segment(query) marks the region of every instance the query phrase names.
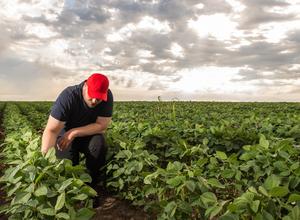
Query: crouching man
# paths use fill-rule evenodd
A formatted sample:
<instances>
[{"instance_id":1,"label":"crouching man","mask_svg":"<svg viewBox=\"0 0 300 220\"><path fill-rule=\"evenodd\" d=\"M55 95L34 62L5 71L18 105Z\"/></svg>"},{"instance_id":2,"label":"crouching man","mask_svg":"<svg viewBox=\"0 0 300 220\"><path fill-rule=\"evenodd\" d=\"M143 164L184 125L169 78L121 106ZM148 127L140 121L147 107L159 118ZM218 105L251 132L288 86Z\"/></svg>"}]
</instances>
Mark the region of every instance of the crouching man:
<instances>
[{"instance_id":1,"label":"crouching man","mask_svg":"<svg viewBox=\"0 0 300 220\"><path fill-rule=\"evenodd\" d=\"M72 160L73 165L79 165L79 152L84 154L86 161L86 166L92 178L91 185L94 189L99 180L99 170L105 163L105 158L107 150L104 138L104 133L111 121L113 109L113 96L109 86L109 81L107 77L98 73L93 73L88 79L77 85L68 87L62 91L52 107L50 115L42 137L42 146L41 150L44 155L51 147L55 147L57 158L62 159L66 158Z\"/></svg>"}]
</instances>

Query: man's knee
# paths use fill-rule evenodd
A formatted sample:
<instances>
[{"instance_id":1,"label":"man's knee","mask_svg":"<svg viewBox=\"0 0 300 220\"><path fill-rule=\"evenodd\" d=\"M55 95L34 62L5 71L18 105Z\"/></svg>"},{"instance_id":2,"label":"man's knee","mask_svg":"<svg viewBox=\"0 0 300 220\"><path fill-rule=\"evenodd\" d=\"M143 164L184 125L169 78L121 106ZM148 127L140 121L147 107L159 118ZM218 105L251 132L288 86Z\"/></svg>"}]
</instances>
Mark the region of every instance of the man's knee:
<instances>
[{"instance_id":1,"label":"man's knee","mask_svg":"<svg viewBox=\"0 0 300 220\"><path fill-rule=\"evenodd\" d=\"M58 137L56 142L55 145L56 157L59 159L66 159L73 160L72 144L69 145L67 149L61 150L58 149L57 145L61 137Z\"/></svg>"},{"instance_id":2,"label":"man's knee","mask_svg":"<svg viewBox=\"0 0 300 220\"><path fill-rule=\"evenodd\" d=\"M106 147L105 140L103 134L95 134L97 135L93 135L90 140L89 145L88 147L90 152L93 156L97 157L101 154L105 154L106 152Z\"/></svg>"}]
</instances>

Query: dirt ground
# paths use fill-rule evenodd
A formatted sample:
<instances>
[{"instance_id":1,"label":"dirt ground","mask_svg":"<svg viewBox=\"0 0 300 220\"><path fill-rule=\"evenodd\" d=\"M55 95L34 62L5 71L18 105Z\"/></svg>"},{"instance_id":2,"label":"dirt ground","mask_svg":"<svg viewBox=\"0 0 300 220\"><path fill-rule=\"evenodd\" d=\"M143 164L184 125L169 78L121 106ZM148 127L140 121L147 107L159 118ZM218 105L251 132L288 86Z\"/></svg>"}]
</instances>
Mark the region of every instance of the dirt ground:
<instances>
[{"instance_id":1,"label":"dirt ground","mask_svg":"<svg viewBox=\"0 0 300 220\"><path fill-rule=\"evenodd\" d=\"M142 208L135 207L132 205L127 201L119 199L117 196L113 195L106 190L102 188L97 189L97 190L99 197L99 207L94 210L96 210L96 214L93 219L94 220L151 220L157 219L153 216L151 216L143 211Z\"/></svg>"}]
</instances>

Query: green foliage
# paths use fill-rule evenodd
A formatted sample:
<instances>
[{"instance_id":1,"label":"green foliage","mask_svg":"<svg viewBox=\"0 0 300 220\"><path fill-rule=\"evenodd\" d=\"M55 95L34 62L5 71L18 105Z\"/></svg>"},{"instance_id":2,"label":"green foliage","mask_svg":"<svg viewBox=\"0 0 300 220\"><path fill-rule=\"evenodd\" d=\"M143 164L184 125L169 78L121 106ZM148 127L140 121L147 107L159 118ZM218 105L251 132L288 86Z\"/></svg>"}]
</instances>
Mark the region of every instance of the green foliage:
<instances>
[{"instance_id":1,"label":"green foliage","mask_svg":"<svg viewBox=\"0 0 300 220\"><path fill-rule=\"evenodd\" d=\"M243 104L219 103L194 103L164 102L152 103L132 102L130 103L117 103L114 115L114 121L107 133L107 137L110 149L109 156L110 162L106 169L110 177L107 185L121 194L124 198L132 200L134 204L139 205L158 214L158 219L209 219L213 218L228 219L280 219L286 216L286 220L298 213L293 209L299 207L300 174L299 163L299 141L298 124L300 120L300 104L247 103Z\"/></svg>"},{"instance_id":2,"label":"green foliage","mask_svg":"<svg viewBox=\"0 0 300 220\"><path fill-rule=\"evenodd\" d=\"M84 167L80 166L73 167L71 161L67 160L57 160L55 156L55 152L54 148L50 149L44 157L40 151L40 136L36 134L25 117L21 115L17 107L12 104L7 104L4 116L4 124L6 135L4 142L4 148L1 154L4 158L3 162L9 165L0 179L7 193L8 204L0 210L12 219L89 219L95 214L92 208L92 197L97 194L93 189L86 185L91 179ZM74 207L81 208L77 213L74 209Z\"/></svg>"},{"instance_id":3,"label":"green foliage","mask_svg":"<svg viewBox=\"0 0 300 220\"><path fill-rule=\"evenodd\" d=\"M300 143L300 103L223 103L201 102L160 102L115 102L113 121L105 136L109 147L107 159L109 162L106 167L108 177L107 186L135 204L157 214L157 219L282 219L286 220L299 219L300 207L300 165L299 161ZM50 218L75 219L75 209L65 205L70 199L80 203L86 199L84 194L93 195L82 183L90 178L79 175L80 180L68 175L58 189L47 190L40 182L58 174L49 175L49 171L40 172L29 165L27 169L37 174L31 174L26 177L34 180L38 186L33 187L30 183L15 200L23 202L33 197L53 196L53 204L44 207L42 212ZM27 149L33 128L39 130L37 117L43 118L45 124L51 104L23 103L17 106L34 123L30 124L26 121L24 125L16 120L15 125L20 128L28 127L21 140L19 136L6 136L7 140L12 139L10 149L14 149L14 156L4 152L5 157L12 159L10 164L15 166L17 170L9 170L11 183L10 194L15 196L18 189L22 187L19 174L25 167L19 166L24 159L23 149ZM65 172L77 172L77 168L66 164L64 168L50 168L59 170L61 176L65 176ZM91 214L83 206L79 215ZM73 185L81 189L83 193L68 188ZM5 131L16 127L7 125ZM75 193L74 196L68 197L68 192ZM45 115L40 117L37 111Z\"/></svg>"}]
</instances>

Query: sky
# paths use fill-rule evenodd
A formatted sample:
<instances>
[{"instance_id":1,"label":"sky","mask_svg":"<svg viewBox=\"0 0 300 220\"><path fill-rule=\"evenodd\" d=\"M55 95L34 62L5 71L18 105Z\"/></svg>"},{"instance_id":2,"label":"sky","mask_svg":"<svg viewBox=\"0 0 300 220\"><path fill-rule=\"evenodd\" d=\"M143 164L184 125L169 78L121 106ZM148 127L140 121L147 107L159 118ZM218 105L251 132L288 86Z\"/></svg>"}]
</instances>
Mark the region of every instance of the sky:
<instances>
[{"instance_id":1,"label":"sky","mask_svg":"<svg viewBox=\"0 0 300 220\"><path fill-rule=\"evenodd\" d=\"M116 101L144 100L153 101L160 99L165 100L220 101L300 101L300 0L64 0L0 0L0 100L54 100L65 87L82 83L91 73L102 73L109 77L111 90Z\"/></svg>"}]
</instances>

